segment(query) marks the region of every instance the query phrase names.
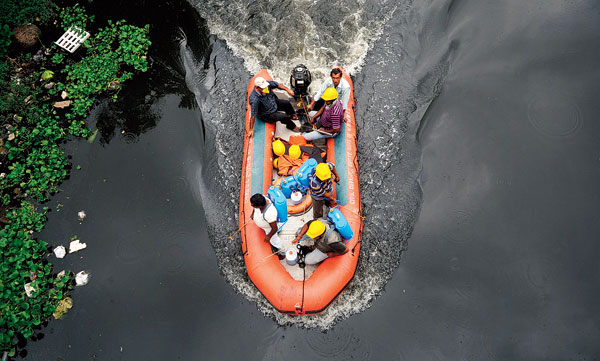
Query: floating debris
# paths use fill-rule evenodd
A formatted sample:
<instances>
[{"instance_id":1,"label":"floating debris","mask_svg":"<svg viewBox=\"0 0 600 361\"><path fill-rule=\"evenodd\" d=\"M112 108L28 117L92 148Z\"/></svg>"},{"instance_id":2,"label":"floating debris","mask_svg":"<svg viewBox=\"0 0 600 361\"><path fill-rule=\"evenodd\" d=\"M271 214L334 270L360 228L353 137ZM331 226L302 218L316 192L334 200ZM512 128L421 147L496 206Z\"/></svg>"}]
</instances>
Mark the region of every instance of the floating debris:
<instances>
[{"instance_id":1,"label":"floating debris","mask_svg":"<svg viewBox=\"0 0 600 361\"><path fill-rule=\"evenodd\" d=\"M75 239L77 240L72 241L69 246L69 253L73 253L78 251L87 247L87 244L85 243L81 243L79 239Z\"/></svg>"},{"instance_id":2,"label":"floating debris","mask_svg":"<svg viewBox=\"0 0 600 361\"><path fill-rule=\"evenodd\" d=\"M33 292L38 291L31 285L31 281L30 283L26 283L24 286L25 291L27 296L30 298L32 297Z\"/></svg>"},{"instance_id":3,"label":"floating debris","mask_svg":"<svg viewBox=\"0 0 600 361\"><path fill-rule=\"evenodd\" d=\"M66 254L66 250L64 246L57 246L53 251L56 257L59 258L64 258L64 257Z\"/></svg>"},{"instance_id":4,"label":"floating debris","mask_svg":"<svg viewBox=\"0 0 600 361\"><path fill-rule=\"evenodd\" d=\"M71 27L54 43L62 48L72 53L79 48L82 43L90 37L89 33L77 27Z\"/></svg>"},{"instance_id":5,"label":"floating debris","mask_svg":"<svg viewBox=\"0 0 600 361\"><path fill-rule=\"evenodd\" d=\"M94 141L98 133L98 129L96 129L88 138L88 142L91 143Z\"/></svg>"},{"instance_id":6,"label":"floating debris","mask_svg":"<svg viewBox=\"0 0 600 361\"><path fill-rule=\"evenodd\" d=\"M53 78L54 74L54 72L50 70L47 70L43 72L41 76L41 79L45 81L45 80L49 80L49 79Z\"/></svg>"},{"instance_id":7,"label":"floating debris","mask_svg":"<svg viewBox=\"0 0 600 361\"><path fill-rule=\"evenodd\" d=\"M64 108L70 106L71 102L70 100L67 100L63 101L55 102L53 106L57 108Z\"/></svg>"},{"instance_id":8,"label":"floating debris","mask_svg":"<svg viewBox=\"0 0 600 361\"><path fill-rule=\"evenodd\" d=\"M89 279L89 275L88 273L84 271L80 271L80 272L76 274L75 279L77 287L78 286L86 285L88 283Z\"/></svg>"},{"instance_id":9,"label":"floating debris","mask_svg":"<svg viewBox=\"0 0 600 361\"><path fill-rule=\"evenodd\" d=\"M53 317L57 320L61 318L71 309L73 305L73 301L70 297L66 297L58 302L55 312L53 313Z\"/></svg>"},{"instance_id":10,"label":"floating debris","mask_svg":"<svg viewBox=\"0 0 600 361\"><path fill-rule=\"evenodd\" d=\"M83 221L86 217L86 214L84 210L82 210L78 212L79 221Z\"/></svg>"}]
</instances>

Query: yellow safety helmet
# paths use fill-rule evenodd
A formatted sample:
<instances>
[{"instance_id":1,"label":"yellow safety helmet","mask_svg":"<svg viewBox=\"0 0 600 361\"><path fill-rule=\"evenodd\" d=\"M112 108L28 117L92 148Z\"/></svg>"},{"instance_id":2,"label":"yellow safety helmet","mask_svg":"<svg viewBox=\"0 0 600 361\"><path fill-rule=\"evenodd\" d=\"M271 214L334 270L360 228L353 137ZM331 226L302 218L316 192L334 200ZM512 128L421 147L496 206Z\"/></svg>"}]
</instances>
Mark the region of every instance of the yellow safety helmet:
<instances>
[{"instance_id":1,"label":"yellow safety helmet","mask_svg":"<svg viewBox=\"0 0 600 361\"><path fill-rule=\"evenodd\" d=\"M306 233L307 236L314 239L319 236L323 234L325 231L325 227L324 223L318 220L313 220L315 221L312 221Z\"/></svg>"},{"instance_id":2,"label":"yellow safety helmet","mask_svg":"<svg viewBox=\"0 0 600 361\"><path fill-rule=\"evenodd\" d=\"M321 97L324 101L328 101L333 100L338 98L338 93L336 89L332 87L330 87L326 89Z\"/></svg>"},{"instance_id":3,"label":"yellow safety helmet","mask_svg":"<svg viewBox=\"0 0 600 361\"><path fill-rule=\"evenodd\" d=\"M329 165L326 163L319 163L316 168L315 171L316 176L321 180L324 181L330 178L331 178L331 171Z\"/></svg>"},{"instance_id":4,"label":"yellow safety helmet","mask_svg":"<svg viewBox=\"0 0 600 361\"><path fill-rule=\"evenodd\" d=\"M279 140L277 140L272 143L273 152L278 156L280 156L284 154L285 152L285 145Z\"/></svg>"},{"instance_id":5,"label":"yellow safety helmet","mask_svg":"<svg viewBox=\"0 0 600 361\"><path fill-rule=\"evenodd\" d=\"M278 168L278 162L279 158L275 158L273 162L273 166L274 168Z\"/></svg>"},{"instance_id":6,"label":"yellow safety helmet","mask_svg":"<svg viewBox=\"0 0 600 361\"><path fill-rule=\"evenodd\" d=\"M289 149L289 155L292 160L294 160L300 158L302 152L301 151L300 147L297 145L291 145Z\"/></svg>"}]
</instances>

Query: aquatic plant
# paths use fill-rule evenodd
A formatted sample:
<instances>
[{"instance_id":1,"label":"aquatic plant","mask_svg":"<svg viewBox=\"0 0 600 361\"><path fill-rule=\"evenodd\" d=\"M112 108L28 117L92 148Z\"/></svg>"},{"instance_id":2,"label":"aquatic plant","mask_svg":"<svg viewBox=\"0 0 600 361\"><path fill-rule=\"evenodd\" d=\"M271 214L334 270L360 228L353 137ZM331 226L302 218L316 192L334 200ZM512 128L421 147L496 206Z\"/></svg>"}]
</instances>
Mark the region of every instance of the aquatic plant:
<instances>
[{"instance_id":1,"label":"aquatic plant","mask_svg":"<svg viewBox=\"0 0 600 361\"><path fill-rule=\"evenodd\" d=\"M129 25L122 20L103 27L85 43L80 60L76 60L55 46L46 50L36 64L30 54L19 54L16 58L0 60L0 125L0 211L0 218L6 225L0 231L0 251L3 256L0 265L0 351L14 352L19 337L30 338L37 327L49 319L72 285L73 274L56 275L47 259L48 249L46 242L33 238L33 233L41 231L46 220L47 207L40 210L34 204L46 202L68 175L71 166L61 145L72 136L85 137L92 133L84 121L98 96L111 95L115 100L123 83L132 78L134 72L148 70L147 54L150 44L148 26L141 28ZM87 16L81 7L63 9L61 26L71 25L84 26L94 19ZM44 2L33 0L34 5ZM0 52L3 43L0 35ZM8 1L9 5L18 1ZM4 27L0 25L0 34Z\"/></svg>"},{"instance_id":2,"label":"aquatic plant","mask_svg":"<svg viewBox=\"0 0 600 361\"><path fill-rule=\"evenodd\" d=\"M32 23L46 24L55 14L58 8L54 2L50 0L4 0L0 2L0 57L4 57L7 49L11 42L12 31L11 27Z\"/></svg>"}]
</instances>

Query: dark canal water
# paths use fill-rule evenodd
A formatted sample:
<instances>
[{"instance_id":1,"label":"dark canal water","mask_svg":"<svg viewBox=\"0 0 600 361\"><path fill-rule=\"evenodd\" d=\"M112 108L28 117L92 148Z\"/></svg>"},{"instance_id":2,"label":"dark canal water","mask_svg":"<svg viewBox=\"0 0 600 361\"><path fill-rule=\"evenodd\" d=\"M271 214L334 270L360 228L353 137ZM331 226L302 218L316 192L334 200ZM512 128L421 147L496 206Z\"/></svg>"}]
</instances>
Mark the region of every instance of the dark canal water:
<instances>
[{"instance_id":1,"label":"dark canal water","mask_svg":"<svg viewBox=\"0 0 600 361\"><path fill-rule=\"evenodd\" d=\"M75 233L89 248L55 262L56 268L91 272L90 284L73 291L74 307L62 321L52 321L38 341L28 343L24 360L586 360L600 359L600 272L598 235L600 231L600 101L600 4L596 1L518 0L371 1L193 1L189 3L171 1L154 4L146 1L94 3L98 22L116 12L134 22L152 25L154 67L128 85L118 103L99 103L88 122L100 131L95 142L78 141L67 145L74 165L81 165L50 204L54 210L41 237L53 245L66 244ZM238 241L227 239L236 230L246 85L253 72L267 65L277 79L286 81L292 65L303 62L320 78L334 65L341 65L353 73L356 93L361 188L366 219L359 267L352 283L323 315L298 318L277 315L247 279ZM88 215L82 223L76 216L81 209Z\"/></svg>"}]
</instances>

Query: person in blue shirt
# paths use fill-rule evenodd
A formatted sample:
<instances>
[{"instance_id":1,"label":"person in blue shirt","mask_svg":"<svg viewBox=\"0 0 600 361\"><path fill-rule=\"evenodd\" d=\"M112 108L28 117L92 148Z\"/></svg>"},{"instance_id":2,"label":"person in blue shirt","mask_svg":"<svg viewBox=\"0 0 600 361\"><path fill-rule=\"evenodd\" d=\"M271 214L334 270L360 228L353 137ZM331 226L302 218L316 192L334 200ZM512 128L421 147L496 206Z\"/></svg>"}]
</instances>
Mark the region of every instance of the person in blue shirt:
<instances>
[{"instance_id":1,"label":"person in blue shirt","mask_svg":"<svg viewBox=\"0 0 600 361\"><path fill-rule=\"evenodd\" d=\"M254 89L249 96L249 103L251 106L250 133L253 131L254 123L256 118L262 121L269 123L281 122L286 125L287 129L297 132L300 130L292 119L298 119L291 104L287 101L279 99L272 91L272 89L280 89L286 91L290 97L294 97L294 92L280 83L273 81L268 81L262 77L257 77L254 82Z\"/></svg>"}]
</instances>

